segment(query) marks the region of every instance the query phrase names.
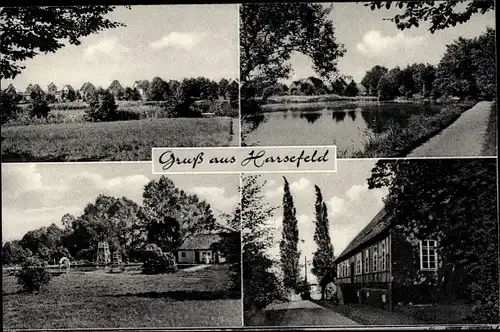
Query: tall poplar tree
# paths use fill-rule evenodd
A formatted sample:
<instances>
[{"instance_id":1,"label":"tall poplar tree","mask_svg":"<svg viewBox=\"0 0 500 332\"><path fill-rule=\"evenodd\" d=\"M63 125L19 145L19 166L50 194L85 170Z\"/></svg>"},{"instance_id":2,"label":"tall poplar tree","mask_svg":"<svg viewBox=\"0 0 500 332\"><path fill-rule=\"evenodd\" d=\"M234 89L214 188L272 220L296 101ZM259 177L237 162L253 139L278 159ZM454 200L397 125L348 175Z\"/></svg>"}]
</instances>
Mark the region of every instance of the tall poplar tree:
<instances>
[{"instance_id":1,"label":"tall poplar tree","mask_svg":"<svg viewBox=\"0 0 500 332\"><path fill-rule=\"evenodd\" d=\"M318 247L313 257L313 267L311 271L317 278L321 286L322 292L322 298L324 298L324 292L326 284L331 281L334 268L334 249L330 239L329 230L328 212L319 187L315 185L316 196L315 211L316 219L315 223L316 227L314 235L314 239Z\"/></svg>"},{"instance_id":2,"label":"tall poplar tree","mask_svg":"<svg viewBox=\"0 0 500 332\"><path fill-rule=\"evenodd\" d=\"M293 198L290 192L289 184L286 178L284 177L283 215L283 221L282 240L280 244L281 264L284 277L283 278L284 287L290 290L297 290L297 285L299 274L299 260L300 254L298 250L298 228L296 214L296 210L294 206Z\"/></svg>"}]
</instances>

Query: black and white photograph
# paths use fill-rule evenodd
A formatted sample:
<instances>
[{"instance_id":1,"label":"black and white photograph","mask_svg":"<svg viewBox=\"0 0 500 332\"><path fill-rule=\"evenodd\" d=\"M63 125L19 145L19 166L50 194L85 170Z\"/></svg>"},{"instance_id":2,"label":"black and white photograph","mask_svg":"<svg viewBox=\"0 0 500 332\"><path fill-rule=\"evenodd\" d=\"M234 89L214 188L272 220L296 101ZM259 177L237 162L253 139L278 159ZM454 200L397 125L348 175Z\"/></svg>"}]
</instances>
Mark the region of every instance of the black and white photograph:
<instances>
[{"instance_id":1,"label":"black and white photograph","mask_svg":"<svg viewBox=\"0 0 500 332\"><path fill-rule=\"evenodd\" d=\"M381 1L314 3L281 3L241 4L240 9L240 58L242 146L255 146L337 145L339 158L435 157L496 156L496 87L495 24L494 1Z\"/></svg>"},{"instance_id":2,"label":"black and white photograph","mask_svg":"<svg viewBox=\"0 0 500 332\"><path fill-rule=\"evenodd\" d=\"M237 4L199 5L74 6L70 7L6 7L1 9L1 96L2 104L1 133L2 141L1 156L3 162L126 161L151 160L151 147L211 147L240 146L239 119L238 10Z\"/></svg>"},{"instance_id":3,"label":"black and white photograph","mask_svg":"<svg viewBox=\"0 0 500 332\"><path fill-rule=\"evenodd\" d=\"M170 327L242 327L240 218L239 210L240 194L238 190L240 178L238 174L217 174L210 177L190 174L172 175L152 175L150 163L105 164L101 163L61 164L2 164L2 276L3 330L32 329L52 329Z\"/></svg>"},{"instance_id":4,"label":"black and white photograph","mask_svg":"<svg viewBox=\"0 0 500 332\"><path fill-rule=\"evenodd\" d=\"M243 297L245 326L377 326L424 326L460 324L499 324L498 225L496 159L481 159L359 160L340 160L336 173L311 173L244 175L242 189Z\"/></svg>"}]
</instances>

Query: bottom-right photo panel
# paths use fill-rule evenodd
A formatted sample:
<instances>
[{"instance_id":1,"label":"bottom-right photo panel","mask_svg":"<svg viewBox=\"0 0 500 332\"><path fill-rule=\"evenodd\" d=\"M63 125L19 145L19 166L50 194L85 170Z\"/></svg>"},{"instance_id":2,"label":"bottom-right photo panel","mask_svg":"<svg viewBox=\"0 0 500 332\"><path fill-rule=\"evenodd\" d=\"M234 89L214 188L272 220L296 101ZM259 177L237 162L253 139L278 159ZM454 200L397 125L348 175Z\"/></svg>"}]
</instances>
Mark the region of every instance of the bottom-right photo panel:
<instances>
[{"instance_id":1,"label":"bottom-right photo panel","mask_svg":"<svg viewBox=\"0 0 500 332\"><path fill-rule=\"evenodd\" d=\"M483 158L479 159L422 159L338 160L338 172L324 173L292 173L242 174L242 193L241 210L242 236L244 321L245 326L325 326L382 325L387 326L404 325L499 324L499 273L497 183L496 159Z\"/></svg>"}]
</instances>

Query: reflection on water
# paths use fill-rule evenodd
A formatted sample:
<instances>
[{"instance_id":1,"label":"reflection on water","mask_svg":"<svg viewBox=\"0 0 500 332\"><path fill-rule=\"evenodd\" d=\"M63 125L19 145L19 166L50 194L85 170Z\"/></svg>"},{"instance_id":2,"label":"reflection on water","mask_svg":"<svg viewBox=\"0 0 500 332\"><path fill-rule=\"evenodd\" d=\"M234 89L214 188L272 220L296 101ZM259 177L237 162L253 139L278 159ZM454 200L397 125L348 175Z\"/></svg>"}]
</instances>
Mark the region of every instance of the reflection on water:
<instances>
[{"instance_id":1,"label":"reflection on water","mask_svg":"<svg viewBox=\"0 0 500 332\"><path fill-rule=\"evenodd\" d=\"M393 126L406 126L412 116L420 114L434 114L440 111L439 106L431 105L386 103L388 104L372 104L360 106L350 105L317 107L297 109L297 108L280 111L264 112L259 120L242 124L251 129L244 138L245 145L278 146L321 145L337 145L339 151L346 151L348 155L357 150L362 150L366 134L379 134L383 133Z\"/></svg>"}]
</instances>

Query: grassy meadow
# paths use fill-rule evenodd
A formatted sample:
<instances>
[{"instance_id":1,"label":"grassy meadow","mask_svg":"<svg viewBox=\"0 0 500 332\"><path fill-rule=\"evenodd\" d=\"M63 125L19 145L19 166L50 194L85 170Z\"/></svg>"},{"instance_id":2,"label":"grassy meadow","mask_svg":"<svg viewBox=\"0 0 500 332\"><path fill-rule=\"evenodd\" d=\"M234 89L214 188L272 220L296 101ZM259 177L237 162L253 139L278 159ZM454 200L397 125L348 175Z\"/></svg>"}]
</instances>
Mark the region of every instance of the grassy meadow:
<instances>
[{"instance_id":1,"label":"grassy meadow","mask_svg":"<svg viewBox=\"0 0 500 332\"><path fill-rule=\"evenodd\" d=\"M229 146L234 135L232 119L224 117L216 118L164 118L109 122L83 123L78 122L4 127L1 132L2 140L1 154L3 162L40 161L126 161L151 160L151 147L190 147Z\"/></svg>"},{"instance_id":2,"label":"grassy meadow","mask_svg":"<svg viewBox=\"0 0 500 332\"><path fill-rule=\"evenodd\" d=\"M216 265L198 271L188 272L180 270L174 274L152 275L144 275L137 271L129 271L119 274L105 272L101 270L89 272L74 271L54 277L46 287L38 294L20 293L14 276L3 274L3 329L61 328L176 327L203 327L241 326L241 296L229 291L230 280L227 265Z\"/></svg>"}]
</instances>

